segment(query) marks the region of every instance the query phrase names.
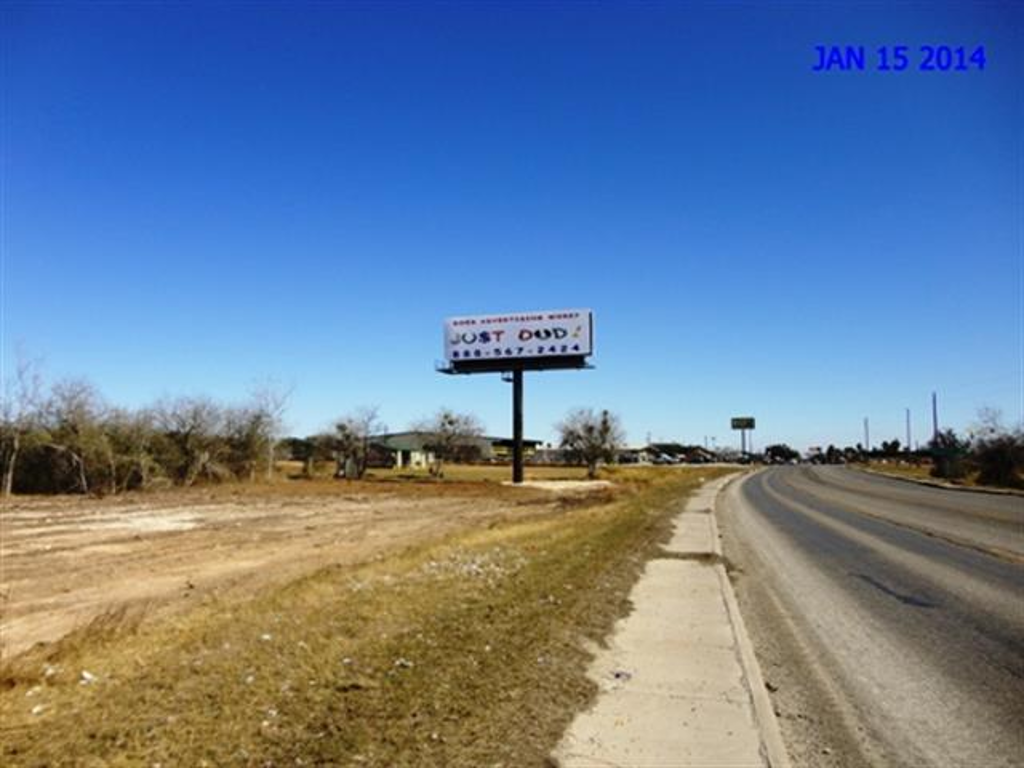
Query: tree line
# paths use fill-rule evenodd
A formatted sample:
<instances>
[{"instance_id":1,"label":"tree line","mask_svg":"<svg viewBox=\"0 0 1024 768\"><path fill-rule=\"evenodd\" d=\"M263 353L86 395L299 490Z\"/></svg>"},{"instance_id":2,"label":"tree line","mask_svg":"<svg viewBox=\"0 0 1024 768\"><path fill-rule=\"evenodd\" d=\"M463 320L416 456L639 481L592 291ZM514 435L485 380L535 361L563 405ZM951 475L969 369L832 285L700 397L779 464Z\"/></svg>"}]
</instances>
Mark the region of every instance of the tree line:
<instances>
[{"instance_id":1,"label":"tree line","mask_svg":"<svg viewBox=\"0 0 1024 768\"><path fill-rule=\"evenodd\" d=\"M147 407L131 409L110 404L91 383L83 379L65 379L45 387L36 365L19 362L15 375L5 383L0 414L0 493L6 497L14 493L71 493L113 495L127 491L176 486L185 488L202 482L251 481L273 478L276 461L284 455L302 461L304 474L312 478L319 463L334 463L334 477L362 478L381 448L371 439L387 430L376 407L362 407L336 420L331 429L303 438L282 438L283 418L290 392L272 385L257 386L243 404L225 404L203 396L165 398ZM587 467L593 477L600 462L611 463L624 437L618 418L608 412L574 409L557 427L566 459ZM446 462L478 459L483 428L477 416L442 408L433 416L412 426L427 437L424 447L432 456L431 474L442 478Z\"/></svg>"},{"instance_id":2,"label":"tree line","mask_svg":"<svg viewBox=\"0 0 1024 768\"><path fill-rule=\"evenodd\" d=\"M974 474L977 484L1009 488L1024 488L1024 424L1013 428L1005 426L1000 412L992 408L982 408L979 412L977 422L962 435L951 428L936 431L926 447L912 450L897 439L882 442L880 447L869 449L860 444L841 448L831 445L818 457L821 462L831 464L866 462L873 460L903 460L917 463L928 461L931 465L930 474L938 479L960 480Z\"/></svg>"},{"instance_id":3,"label":"tree line","mask_svg":"<svg viewBox=\"0 0 1024 768\"><path fill-rule=\"evenodd\" d=\"M995 409L985 408L980 411L978 423L963 436L950 429L942 430L935 435L929 446L933 462L931 473L935 477L954 480L963 479L974 472L978 484L1020 489L1024 488L1024 423L1012 429L1003 425L1000 412Z\"/></svg>"},{"instance_id":4,"label":"tree line","mask_svg":"<svg viewBox=\"0 0 1024 768\"><path fill-rule=\"evenodd\" d=\"M375 407L361 407L337 420L332 429L303 438L290 437L281 442L289 457L303 463L303 476L314 477L318 463L334 463L335 478L359 479L363 477L370 466L390 466L390 452L372 439L385 433L388 427L379 417L379 409ZM423 434L426 439L423 447L434 456L429 471L434 477L443 477L445 463L452 461L472 461L481 457L477 441L485 434L482 425L475 415L442 408L432 417L413 424L412 430Z\"/></svg>"},{"instance_id":5,"label":"tree line","mask_svg":"<svg viewBox=\"0 0 1024 768\"><path fill-rule=\"evenodd\" d=\"M134 409L110 405L92 384L83 379L65 379L45 388L34 366L20 363L16 375L4 393L0 419L0 492L45 493L70 492L108 494L167 485L190 486L201 481L233 479L255 480L273 473L276 442L288 393L272 386L257 387L243 404L229 406L201 396L163 399L149 407Z\"/></svg>"},{"instance_id":6,"label":"tree line","mask_svg":"<svg viewBox=\"0 0 1024 768\"><path fill-rule=\"evenodd\" d=\"M334 429L304 438L287 438L283 443L290 457L303 463L303 475L314 476L317 463L335 462L334 477L361 478L372 463L386 464L387 457L382 456L372 437L386 431L387 427L379 418L377 409L363 407L336 422ZM606 410L598 412L588 408L578 408L570 411L564 419L556 425L561 453L568 463L586 466L589 478L595 477L600 463L614 463L617 450L623 445L625 437L618 417ZM481 459L479 440L484 433L481 423L475 415L442 408L433 416L415 423L411 430L425 436L423 448L431 454L432 460L429 470L433 476L443 477L445 464L449 462L472 462Z\"/></svg>"}]
</instances>

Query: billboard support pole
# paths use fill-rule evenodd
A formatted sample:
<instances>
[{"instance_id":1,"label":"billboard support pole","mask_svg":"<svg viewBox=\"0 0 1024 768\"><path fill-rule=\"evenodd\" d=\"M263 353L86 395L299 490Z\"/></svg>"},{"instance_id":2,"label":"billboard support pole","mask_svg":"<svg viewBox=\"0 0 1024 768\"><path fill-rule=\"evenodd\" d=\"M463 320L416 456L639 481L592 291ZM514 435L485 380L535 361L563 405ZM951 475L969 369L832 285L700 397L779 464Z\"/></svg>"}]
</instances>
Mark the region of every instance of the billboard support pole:
<instances>
[{"instance_id":1,"label":"billboard support pole","mask_svg":"<svg viewBox=\"0 0 1024 768\"><path fill-rule=\"evenodd\" d=\"M524 478L523 465L524 461L523 442L523 388L524 370L519 367L512 371L513 397L513 483L518 484L522 483Z\"/></svg>"},{"instance_id":2,"label":"billboard support pole","mask_svg":"<svg viewBox=\"0 0 1024 768\"><path fill-rule=\"evenodd\" d=\"M748 441L748 430L752 432L755 427L755 419L752 417L735 417L731 419L731 429L740 431L741 439L741 457L746 457L748 453L753 453L752 439Z\"/></svg>"}]
</instances>

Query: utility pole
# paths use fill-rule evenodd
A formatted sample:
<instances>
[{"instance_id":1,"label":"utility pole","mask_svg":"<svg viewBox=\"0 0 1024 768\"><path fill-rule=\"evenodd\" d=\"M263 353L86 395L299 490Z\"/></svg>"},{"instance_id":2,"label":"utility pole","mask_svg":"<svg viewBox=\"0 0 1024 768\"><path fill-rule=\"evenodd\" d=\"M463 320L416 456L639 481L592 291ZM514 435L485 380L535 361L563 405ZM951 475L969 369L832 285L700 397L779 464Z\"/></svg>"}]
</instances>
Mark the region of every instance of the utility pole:
<instances>
[{"instance_id":1,"label":"utility pole","mask_svg":"<svg viewBox=\"0 0 1024 768\"><path fill-rule=\"evenodd\" d=\"M939 431L938 422L937 395L934 391L932 394L932 405L933 427L933 441L937 440Z\"/></svg>"},{"instance_id":2,"label":"utility pole","mask_svg":"<svg viewBox=\"0 0 1024 768\"><path fill-rule=\"evenodd\" d=\"M864 448L866 452L870 452L869 427L869 421L868 417L864 417L863 421L864 431Z\"/></svg>"},{"instance_id":3,"label":"utility pole","mask_svg":"<svg viewBox=\"0 0 1024 768\"><path fill-rule=\"evenodd\" d=\"M909 455L912 449L911 434L911 413L909 407L905 409L906 439L906 451Z\"/></svg>"}]
</instances>

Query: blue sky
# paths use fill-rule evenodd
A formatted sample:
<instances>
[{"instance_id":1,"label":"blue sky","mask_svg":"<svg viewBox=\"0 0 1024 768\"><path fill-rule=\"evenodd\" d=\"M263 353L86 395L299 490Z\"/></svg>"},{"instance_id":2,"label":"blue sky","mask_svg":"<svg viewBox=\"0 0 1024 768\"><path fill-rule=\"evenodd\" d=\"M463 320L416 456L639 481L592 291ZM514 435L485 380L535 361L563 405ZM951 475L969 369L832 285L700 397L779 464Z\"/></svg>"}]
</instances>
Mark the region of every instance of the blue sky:
<instances>
[{"instance_id":1,"label":"blue sky","mask_svg":"<svg viewBox=\"0 0 1024 768\"><path fill-rule=\"evenodd\" d=\"M912 408L917 438L930 429L930 392L938 390L942 423L962 429L983 405L1001 408L1010 422L1024 416L1022 333L1024 278L1024 6L1009 4L862 3L460 4L89 3L4 4L3 35L3 360L8 372L17 347L44 360L47 377L86 376L113 402L141 406L165 394L204 393L228 401L242 400L255 381L270 378L294 387L287 419L293 433L311 433L355 406L378 403L387 425L397 430L445 405L477 413L492 433L509 432L510 392L497 376L449 377L435 373L446 315L589 306L596 314L595 370L527 375L527 434L551 440L554 423L572 406L607 407L620 414L634 443L653 438L730 443L729 416L756 415L755 445L782 440L796 445L858 442L867 415L874 440L903 436L904 407ZM921 45L986 46L985 71L812 72L817 45L907 45L915 66Z\"/></svg>"}]
</instances>

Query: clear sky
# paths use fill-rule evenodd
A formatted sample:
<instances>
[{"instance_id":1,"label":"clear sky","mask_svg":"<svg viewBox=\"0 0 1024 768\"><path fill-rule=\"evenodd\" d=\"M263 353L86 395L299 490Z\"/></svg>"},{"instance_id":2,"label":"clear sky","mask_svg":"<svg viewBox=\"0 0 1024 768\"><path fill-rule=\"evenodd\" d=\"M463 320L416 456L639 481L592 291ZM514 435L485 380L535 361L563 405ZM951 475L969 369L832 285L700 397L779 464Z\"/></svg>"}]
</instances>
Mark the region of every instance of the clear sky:
<instances>
[{"instance_id":1,"label":"clear sky","mask_svg":"<svg viewBox=\"0 0 1024 768\"><path fill-rule=\"evenodd\" d=\"M3 360L8 372L17 347L44 360L47 377L86 376L113 402L139 407L165 394L203 394L240 401L256 380L272 378L294 387L287 419L292 433L309 434L355 406L375 403L393 430L446 405L478 413L491 433L510 432L510 388L496 376L448 377L435 373L446 315L590 306L596 314L594 370L527 375L527 435L552 440L554 423L572 406L607 407L621 415L631 439L736 442L727 424L734 414L758 417L755 443L856 443L869 416L873 441L903 436L904 407L913 408L915 438L930 430L930 392L938 391L942 424L963 428L981 405L999 407L1011 423L1024 416L1024 191L1024 3L423 3L6 3L2 4L2 138ZM985 46L985 70L919 71L921 45ZM817 45L866 46L867 70L814 72ZM900 73L873 69L879 45L908 45L911 66Z\"/></svg>"}]
</instances>

